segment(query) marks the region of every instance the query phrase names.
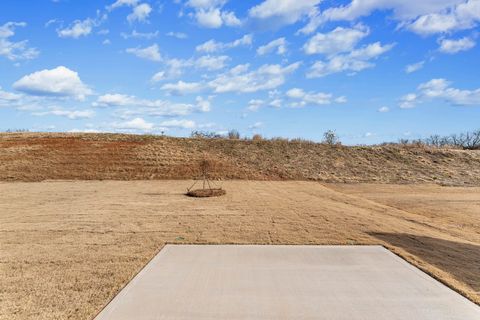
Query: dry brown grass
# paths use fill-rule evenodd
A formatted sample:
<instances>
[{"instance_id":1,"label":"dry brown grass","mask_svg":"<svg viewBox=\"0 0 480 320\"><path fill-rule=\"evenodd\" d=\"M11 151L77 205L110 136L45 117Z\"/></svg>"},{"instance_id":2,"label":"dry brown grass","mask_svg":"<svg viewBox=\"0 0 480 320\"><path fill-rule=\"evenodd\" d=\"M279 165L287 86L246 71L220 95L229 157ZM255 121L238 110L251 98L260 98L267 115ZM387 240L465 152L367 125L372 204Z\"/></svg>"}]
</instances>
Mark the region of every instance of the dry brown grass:
<instances>
[{"instance_id":1,"label":"dry brown grass","mask_svg":"<svg viewBox=\"0 0 480 320\"><path fill-rule=\"evenodd\" d=\"M299 140L289 141L285 139L261 140L217 139L188 139L164 137L109 134L51 134L21 133L17 134L0 134L0 181L39 181L52 179L105 180L134 180L189 179L200 175L199 161L206 156L216 161L219 169L212 174L212 178L264 180L310 180L328 182L425 183L433 183L451 185L480 185L480 151L445 150L411 145L391 145L368 147L331 146Z\"/></svg>"},{"instance_id":2,"label":"dry brown grass","mask_svg":"<svg viewBox=\"0 0 480 320\"><path fill-rule=\"evenodd\" d=\"M168 242L178 243L299 244L382 244L462 293L474 301L480 302L480 188L457 188L432 185L412 186L372 185L324 185L314 182L261 182L235 181L223 183L228 195L223 197L196 199L184 196L185 189L191 185L190 181L102 181L50 182L36 183L0 183L0 319L90 319Z\"/></svg>"}]
</instances>

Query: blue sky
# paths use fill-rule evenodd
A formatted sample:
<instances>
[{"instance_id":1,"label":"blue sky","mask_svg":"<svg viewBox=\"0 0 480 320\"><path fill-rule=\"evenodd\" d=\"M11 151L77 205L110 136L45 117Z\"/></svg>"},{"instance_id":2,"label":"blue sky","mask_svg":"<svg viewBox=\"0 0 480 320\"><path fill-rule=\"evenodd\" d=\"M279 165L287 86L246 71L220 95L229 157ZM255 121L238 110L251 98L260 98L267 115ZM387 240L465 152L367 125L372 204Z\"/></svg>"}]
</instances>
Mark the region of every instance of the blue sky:
<instances>
[{"instance_id":1,"label":"blue sky","mask_svg":"<svg viewBox=\"0 0 480 320\"><path fill-rule=\"evenodd\" d=\"M479 45L480 0L355 0L351 1L287 0L230 1L226 0L111 0L107 1L43 0L1 0L0 8L0 130L23 129L34 131L158 133L187 137L192 130L224 132L235 128L248 137L258 132L265 136L300 137L320 141L325 130L333 129L346 144L368 144L478 129L480 125L480 51Z\"/></svg>"}]
</instances>

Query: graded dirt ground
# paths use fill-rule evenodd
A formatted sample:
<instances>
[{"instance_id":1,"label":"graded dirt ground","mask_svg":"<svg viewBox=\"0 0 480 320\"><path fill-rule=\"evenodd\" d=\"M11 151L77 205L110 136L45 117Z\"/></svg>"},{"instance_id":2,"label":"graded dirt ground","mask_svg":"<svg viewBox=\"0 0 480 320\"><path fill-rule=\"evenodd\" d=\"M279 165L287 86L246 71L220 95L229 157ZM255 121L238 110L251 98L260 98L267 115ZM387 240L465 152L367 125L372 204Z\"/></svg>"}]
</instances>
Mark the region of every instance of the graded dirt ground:
<instances>
[{"instance_id":1,"label":"graded dirt ground","mask_svg":"<svg viewBox=\"0 0 480 320\"><path fill-rule=\"evenodd\" d=\"M211 198L193 198L184 196L187 187L191 186L191 181L46 181L31 183L0 183L0 319L92 319L115 295L166 243L227 244L381 244L475 302L480 303L480 187L444 187L436 185L322 184L315 182L233 181L222 183L227 192L226 196Z\"/></svg>"},{"instance_id":2,"label":"graded dirt ground","mask_svg":"<svg viewBox=\"0 0 480 320\"><path fill-rule=\"evenodd\" d=\"M201 159L208 158L216 164L211 173L214 177L226 179L273 180L306 180L349 183L367 182L382 183L434 183L443 185L480 186L480 150L473 151L435 148L431 147L411 145L353 146L333 146L301 140L288 141L284 139L262 140L177 138L162 136L139 135L103 134L21 133L0 133L0 181L35 181L64 179L71 180L134 180L191 179L200 175L198 163Z\"/></svg>"}]
</instances>

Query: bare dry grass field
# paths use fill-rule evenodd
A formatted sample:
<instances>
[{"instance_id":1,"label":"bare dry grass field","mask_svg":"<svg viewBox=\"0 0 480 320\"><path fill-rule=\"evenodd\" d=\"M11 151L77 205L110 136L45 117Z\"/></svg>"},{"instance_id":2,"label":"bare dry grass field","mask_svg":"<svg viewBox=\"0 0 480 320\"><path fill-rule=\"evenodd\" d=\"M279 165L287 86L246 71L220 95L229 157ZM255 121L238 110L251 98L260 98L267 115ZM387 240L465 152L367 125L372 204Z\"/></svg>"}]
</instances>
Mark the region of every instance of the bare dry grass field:
<instances>
[{"instance_id":1,"label":"bare dry grass field","mask_svg":"<svg viewBox=\"0 0 480 320\"><path fill-rule=\"evenodd\" d=\"M191 181L46 181L30 183L20 182L0 183L0 319L90 319L167 243L226 244L382 244L474 301L480 303L480 187L444 187L436 185L340 184L323 185L317 182L230 181L223 183L228 195L215 198L191 198L183 195Z\"/></svg>"}]
</instances>

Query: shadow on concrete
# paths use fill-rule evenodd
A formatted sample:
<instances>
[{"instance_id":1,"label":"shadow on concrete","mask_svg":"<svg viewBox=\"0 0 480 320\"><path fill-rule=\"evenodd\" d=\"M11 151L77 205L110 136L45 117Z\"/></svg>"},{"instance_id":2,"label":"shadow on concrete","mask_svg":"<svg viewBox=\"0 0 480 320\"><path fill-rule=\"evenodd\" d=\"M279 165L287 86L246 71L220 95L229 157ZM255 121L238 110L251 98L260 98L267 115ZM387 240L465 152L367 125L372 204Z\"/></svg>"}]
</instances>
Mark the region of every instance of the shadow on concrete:
<instances>
[{"instance_id":1,"label":"shadow on concrete","mask_svg":"<svg viewBox=\"0 0 480 320\"><path fill-rule=\"evenodd\" d=\"M468 285L476 292L480 292L480 246L478 245L456 242L424 236L400 233L368 233L372 236L396 247L401 248L434 266L450 274L458 280Z\"/></svg>"}]
</instances>

